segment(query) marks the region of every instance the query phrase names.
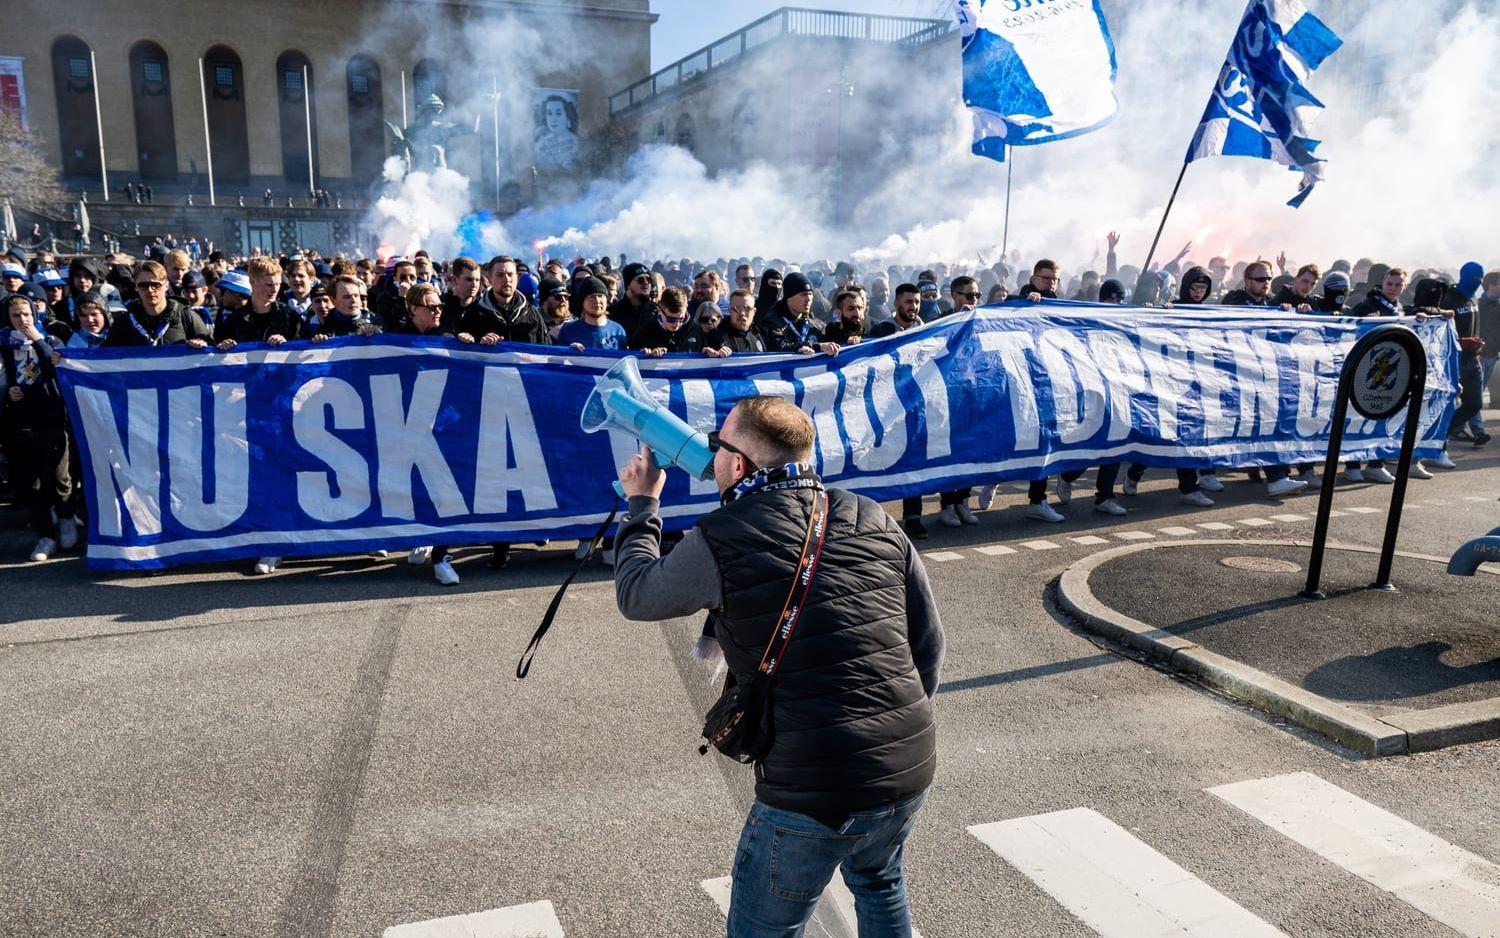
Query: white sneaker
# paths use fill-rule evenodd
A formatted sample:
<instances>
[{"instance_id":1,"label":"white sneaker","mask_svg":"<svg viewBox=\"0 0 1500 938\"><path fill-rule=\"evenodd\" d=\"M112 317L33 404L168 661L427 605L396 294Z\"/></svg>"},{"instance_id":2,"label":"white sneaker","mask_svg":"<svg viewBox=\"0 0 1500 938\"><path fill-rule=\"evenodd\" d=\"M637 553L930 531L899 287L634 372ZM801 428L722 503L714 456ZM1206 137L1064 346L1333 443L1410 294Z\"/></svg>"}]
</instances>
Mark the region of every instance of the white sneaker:
<instances>
[{"instance_id":1,"label":"white sneaker","mask_svg":"<svg viewBox=\"0 0 1500 938\"><path fill-rule=\"evenodd\" d=\"M1446 451L1441 451L1439 456L1431 460L1433 466L1442 469L1457 469L1456 465L1451 459Z\"/></svg>"},{"instance_id":2,"label":"white sneaker","mask_svg":"<svg viewBox=\"0 0 1500 938\"><path fill-rule=\"evenodd\" d=\"M607 566L613 567L615 562L615 550L612 548L606 548L601 550L599 555L603 563Z\"/></svg>"},{"instance_id":3,"label":"white sneaker","mask_svg":"<svg viewBox=\"0 0 1500 938\"><path fill-rule=\"evenodd\" d=\"M75 517L69 517L58 520L59 537L57 542L63 550L70 550L76 547L78 542L78 523Z\"/></svg>"},{"instance_id":4,"label":"white sneaker","mask_svg":"<svg viewBox=\"0 0 1500 938\"><path fill-rule=\"evenodd\" d=\"M1122 491L1125 496L1134 497L1138 491L1138 482L1128 476L1122 486Z\"/></svg>"},{"instance_id":5,"label":"white sneaker","mask_svg":"<svg viewBox=\"0 0 1500 938\"><path fill-rule=\"evenodd\" d=\"M1314 472L1310 472L1299 477L1301 480L1306 482L1310 491L1320 491L1323 486L1323 477L1318 473Z\"/></svg>"},{"instance_id":6,"label":"white sneaker","mask_svg":"<svg viewBox=\"0 0 1500 938\"><path fill-rule=\"evenodd\" d=\"M35 544L29 559L34 562L39 562L48 560L50 556L56 552L58 544L54 539L47 537L42 537Z\"/></svg>"},{"instance_id":7,"label":"white sneaker","mask_svg":"<svg viewBox=\"0 0 1500 938\"><path fill-rule=\"evenodd\" d=\"M960 519L954 507L950 505L942 508L938 514L937 519L941 525L955 528L960 527L963 523Z\"/></svg>"},{"instance_id":8,"label":"white sneaker","mask_svg":"<svg viewBox=\"0 0 1500 938\"><path fill-rule=\"evenodd\" d=\"M255 565L254 570L255 574L265 575L274 572L277 568L282 558L278 557L261 557Z\"/></svg>"},{"instance_id":9,"label":"white sneaker","mask_svg":"<svg viewBox=\"0 0 1500 938\"><path fill-rule=\"evenodd\" d=\"M1026 518L1055 523L1063 522L1066 518L1045 502L1029 505L1026 511Z\"/></svg>"},{"instance_id":10,"label":"white sneaker","mask_svg":"<svg viewBox=\"0 0 1500 938\"><path fill-rule=\"evenodd\" d=\"M433 546L419 546L410 550L407 557L407 561L409 565L421 565L426 563L431 558L433 550Z\"/></svg>"},{"instance_id":11,"label":"white sneaker","mask_svg":"<svg viewBox=\"0 0 1500 938\"><path fill-rule=\"evenodd\" d=\"M1224 484L1214 475L1208 474L1201 474L1199 480L1199 486L1202 490L1216 493L1224 490Z\"/></svg>"},{"instance_id":12,"label":"white sneaker","mask_svg":"<svg viewBox=\"0 0 1500 938\"><path fill-rule=\"evenodd\" d=\"M446 586L458 585L461 579L452 565L452 554L444 554L441 559L433 565L434 576L437 582ZM428 548L429 553L432 548Z\"/></svg>"},{"instance_id":13,"label":"white sneaker","mask_svg":"<svg viewBox=\"0 0 1500 938\"><path fill-rule=\"evenodd\" d=\"M977 505L980 510L989 510L992 506L997 489L997 485L987 485L979 488L977 494Z\"/></svg>"},{"instance_id":14,"label":"white sneaker","mask_svg":"<svg viewBox=\"0 0 1500 938\"><path fill-rule=\"evenodd\" d=\"M1289 478L1285 478L1274 482L1267 483L1266 490L1268 496L1275 498L1300 492L1308 486L1306 482Z\"/></svg>"},{"instance_id":15,"label":"white sneaker","mask_svg":"<svg viewBox=\"0 0 1500 938\"><path fill-rule=\"evenodd\" d=\"M962 524L975 525L979 524L979 520L966 503L961 503L956 506L956 512Z\"/></svg>"},{"instance_id":16,"label":"white sneaker","mask_svg":"<svg viewBox=\"0 0 1500 938\"><path fill-rule=\"evenodd\" d=\"M1195 491L1187 493L1181 493L1178 498L1181 503L1197 507L1213 507L1216 503L1201 491Z\"/></svg>"},{"instance_id":17,"label":"white sneaker","mask_svg":"<svg viewBox=\"0 0 1500 938\"><path fill-rule=\"evenodd\" d=\"M1127 514L1127 510L1114 499L1108 499L1102 502L1096 502L1094 506L1094 511L1114 516L1123 516Z\"/></svg>"},{"instance_id":18,"label":"white sneaker","mask_svg":"<svg viewBox=\"0 0 1500 938\"><path fill-rule=\"evenodd\" d=\"M1360 483L1365 481L1365 476L1361 468L1357 467L1352 467L1345 471L1344 476L1347 481L1353 483Z\"/></svg>"},{"instance_id":19,"label":"white sneaker","mask_svg":"<svg viewBox=\"0 0 1500 938\"><path fill-rule=\"evenodd\" d=\"M1390 484L1394 482L1394 477L1383 467L1373 467L1364 471L1364 477L1366 481L1381 484Z\"/></svg>"},{"instance_id":20,"label":"white sneaker","mask_svg":"<svg viewBox=\"0 0 1500 938\"><path fill-rule=\"evenodd\" d=\"M1056 494L1059 504L1065 505L1071 502L1072 494L1072 484L1059 476L1056 486Z\"/></svg>"},{"instance_id":21,"label":"white sneaker","mask_svg":"<svg viewBox=\"0 0 1500 938\"><path fill-rule=\"evenodd\" d=\"M1409 476L1419 479L1425 480L1434 478L1434 474L1424 466L1420 460L1414 460L1409 470Z\"/></svg>"}]
</instances>

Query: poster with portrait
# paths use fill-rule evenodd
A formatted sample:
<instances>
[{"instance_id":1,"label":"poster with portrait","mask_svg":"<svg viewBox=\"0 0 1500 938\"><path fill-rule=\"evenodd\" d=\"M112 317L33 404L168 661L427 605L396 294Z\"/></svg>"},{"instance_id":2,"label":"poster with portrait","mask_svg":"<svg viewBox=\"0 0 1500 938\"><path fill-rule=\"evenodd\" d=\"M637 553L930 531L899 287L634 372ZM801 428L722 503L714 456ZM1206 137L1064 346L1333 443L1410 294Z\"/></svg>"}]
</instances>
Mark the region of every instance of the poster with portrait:
<instances>
[{"instance_id":1,"label":"poster with portrait","mask_svg":"<svg viewBox=\"0 0 1500 938\"><path fill-rule=\"evenodd\" d=\"M576 90L538 88L533 91L533 148L535 166L546 169L572 169L579 163L581 155L580 127L578 101L580 92Z\"/></svg>"}]
</instances>

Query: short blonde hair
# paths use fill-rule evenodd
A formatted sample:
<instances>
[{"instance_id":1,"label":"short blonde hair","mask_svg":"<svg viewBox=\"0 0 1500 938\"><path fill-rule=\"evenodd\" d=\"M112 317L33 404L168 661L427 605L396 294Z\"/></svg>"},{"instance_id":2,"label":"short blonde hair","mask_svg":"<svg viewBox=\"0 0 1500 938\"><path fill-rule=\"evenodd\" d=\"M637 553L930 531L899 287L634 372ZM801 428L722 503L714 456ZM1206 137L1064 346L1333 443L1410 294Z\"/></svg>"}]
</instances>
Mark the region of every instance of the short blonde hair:
<instances>
[{"instance_id":1,"label":"short blonde hair","mask_svg":"<svg viewBox=\"0 0 1500 938\"><path fill-rule=\"evenodd\" d=\"M138 264L134 269L132 273L132 279L139 277L141 273L145 272L156 278L164 280L167 275L164 266L155 260L146 260Z\"/></svg>"},{"instance_id":2,"label":"short blonde hair","mask_svg":"<svg viewBox=\"0 0 1500 938\"><path fill-rule=\"evenodd\" d=\"M166 256L167 261L173 265L179 267L186 269L191 267L191 261L189 256L184 250L176 249L169 252Z\"/></svg>"},{"instance_id":3,"label":"short blonde hair","mask_svg":"<svg viewBox=\"0 0 1500 938\"><path fill-rule=\"evenodd\" d=\"M274 259L262 256L251 258L246 265L247 276L252 280L261 279L273 276L279 277L282 272L280 266Z\"/></svg>"},{"instance_id":4,"label":"short blonde hair","mask_svg":"<svg viewBox=\"0 0 1500 938\"><path fill-rule=\"evenodd\" d=\"M760 442L771 457L785 462L806 461L811 458L815 435L815 428L810 418L792 402L782 397L763 395L740 399L732 410L739 415L737 424L740 429Z\"/></svg>"}]
</instances>

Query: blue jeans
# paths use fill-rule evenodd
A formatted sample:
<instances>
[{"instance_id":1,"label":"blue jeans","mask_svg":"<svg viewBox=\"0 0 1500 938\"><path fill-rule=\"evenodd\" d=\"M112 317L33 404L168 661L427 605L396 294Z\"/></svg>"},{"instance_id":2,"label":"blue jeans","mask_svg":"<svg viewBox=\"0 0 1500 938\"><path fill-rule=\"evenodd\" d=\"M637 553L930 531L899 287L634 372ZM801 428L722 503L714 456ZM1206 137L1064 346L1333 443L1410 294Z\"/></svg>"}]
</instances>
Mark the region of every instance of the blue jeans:
<instances>
[{"instance_id":1,"label":"blue jeans","mask_svg":"<svg viewBox=\"0 0 1500 938\"><path fill-rule=\"evenodd\" d=\"M903 847L925 798L925 792L901 802L852 814L837 832L803 814L769 806L757 800L749 811L737 849L727 930L728 938L800 938L836 868L841 868L846 885L854 896L859 938L908 938L912 935L903 874Z\"/></svg>"}]
</instances>

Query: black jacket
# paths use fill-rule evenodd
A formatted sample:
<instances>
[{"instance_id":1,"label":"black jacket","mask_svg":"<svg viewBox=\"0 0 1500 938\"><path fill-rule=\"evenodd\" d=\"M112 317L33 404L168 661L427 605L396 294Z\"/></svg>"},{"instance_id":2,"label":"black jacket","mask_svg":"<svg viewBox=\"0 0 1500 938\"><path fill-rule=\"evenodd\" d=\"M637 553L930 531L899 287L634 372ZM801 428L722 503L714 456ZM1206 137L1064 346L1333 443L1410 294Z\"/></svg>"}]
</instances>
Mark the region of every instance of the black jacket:
<instances>
[{"instance_id":1,"label":"black jacket","mask_svg":"<svg viewBox=\"0 0 1500 938\"><path fill-rule=\"evenodd\" d=\"M192 339L200 339L211 343L213 336L197 315L189 310L179 300L168 298L166 309L161 317L147 317L143 312L139 299L132 300L123 311L117 312L112 318L108 335L102 344L105 347L123 347L177 344ZM165 328L153 343L153 338L164 323Z\"/></svg>"},{"instance_id":2,"label":"black jacket","mask_svg":"<svg viewBox=\"0 0 1500 938\"><path fill-rule=\"evenodd\" d=\"M1389 316L1393 315L1376 297L1382 293L1377 287L1369 291L1367 297L1349 309L1345 315L1360 317L1379 316ZM1397 308L1399 313L1400 307L1398 303Z\"/></svg>"},{"instance_id":3,"label":"black jacket","mask_svg":"<svg viewBox=\"0 0 1500 938\"><path fill-rule=\"evenodd\" d=\"M729 347L733 353L761 353L767 350L763 339L752 322L750 329L745 332L738 331L726 320L705 339L705 346L713 348Z\"/></svg>"},{"instance_id":4,"label":"black jacket","mask_svg":"<svg viewBox=\"0 0 1500 938\"><path fill-rule=\"evenodd\" d=\"M640 306L635 305L626 297L622 296L609 305L607 311L608 317L622 326L628 335L633 335L647 323L656 321L657 303L649 298ZM582 306L575 306L579 310Z\"/></svg>"},{"instance_id":5,"label":"black jacket","mask_svg":"<svg viewBox=\"0 0 1500 938\"><path fill-rule=\"evenodd\" d=\"M862 339L866 334L867 322L863 322L857 327L852 328L846 325L842 319L837 319L824 329L824 341L837 343L842 346L851 344L851 339L857 338Z\"/></svg>"},{"instance_id":6,"label":"black jacket","mask_svg":"<svg viewBox=\"0 0 1500 938\"><path fill-rule=\"evenodd\" d=\"M290 342L308 337L305 320L292 309L279 302L273 302L264 314L255 315L250 304L246 304L222 319L215 330L215 340L219 342L230 339L237 343L265 342L273 335L279 335ZM115 330L111 329L110 339L114 338Z\"/></svg>"},{"instance_id":7,"label":"black jacket","mask_svg":"<svg viewBox=\"0 0 1500 938\"><path fill-rule=\"evenodd\" d=\"M654 318L628 337L628 348L632 350L641 350L657 348L664 348L670 353L692 353L701 352L705 345L703 335L694 321L687 322L674 332L669 332Z\"/></svg>"},{"instance_id":8,"label":"black jacket","mask_svg":"<svg viewBox=\"0 0 1500 938\"><path fill-rule=\"evenodd\" d=\"M367 318L348 319L340 315L335 311L331 311L321 321L314 334L339 337L359 334L361 327L373 323L379 329L379 323Z\"/></svg>"},{"instance_id":9,"label":"black jacket","mask_svg":"<svg viewBox=\"0 0 1500 938\"><path fill-rule=\"evenodd\" d=\"M1268 307L1272 305L1269 292L1260 300L1253 299L1248 292L1243 289L1237 289L1229 292L1220 300L1218 305L1231 306Z\"/></svg>"},{"instance_id":10,"label":"black jacket","mask_svg":"<svg viewBox=\"0 0 1500 938\"><path fill-rule=\"evenodd\" d=\"M1278 292L1272 301L1276 305L1288 305L1295 309L1304 304L1311 306L1315 311L1319 309L1321 297L1314 292L1305 297L1299 296L1289 284Z\"/></svg>"},{"instance_id":11,"label":"black jacket","mask_svg":"<svg viewBox=\"0 0 1500 938\"><path fill-rule=\"evenodd\" d=\"M824 326L809 315L795 325L783 300L778 302L765 316L757 319L755 326L761 334L768 352L795 352L805 346L814 346L823 341Z\"/></svg>"},{"instance_id":12,"label":"black jacket","mask_svg":"<svg viewBox=\"0 0 1500 938\"><path fill-rule=\"evenodd\" d=\"M61 429L67 421L61 390L57 382L56 369L51 360L52 353L62 344L43 330L41 339L29 343L34 353L38 373L32 383L22 384L19 380L18 349L11 347L13 330L6 328L0 330L0 373L4 375L6 388L0 395L0 437L13 430ZM9 387L22 387L22 397L19 401L9 398Z\"/></svg>"},{"instance_id":13,"label":"black jacket","mask_svg":"<svg viewBox=\"0 0 1500 938\"><path fill-rule=\"evenodd\" d=\"M476 302L465 309L458 325L458 332L470 334L477 342L486 334L495 334L504 342L550 345L551 339L541 315L518 290L503 306L497 306L491 291L484 291Z\"/></svg>"},{"instance_id":14,"label":"black jacket","mask_svg":"<svg viewBox=\"0 0 1500 938\"><path fill-rule=\"evenodd\" d=\"M1479 334L1488 343L1481 353L1486 357L1500 356L1500 298L1492 298L1482 295L1478 298Z\"/></svg>"},{"instance_id":15,"label":"black jacket","mask_svg":"<svg viewBox=\"0 0 1500 938\"><path fill-rule=\"evenodd\" d=\"M907 626L907 573L910 545L894 519L870 499L830 488L826 542L808 602L772 685L774 739L769 753L756 767L756 795L769 805L806 813L856 811L894 802L926 790L934 776L937 758L932 705L912 655ZM789 593L817 490L786 489L755 492L705 516L697 522L718 567L722 603L713 628L732 674L754 674Z\"/></svg>"}]
</instances>

